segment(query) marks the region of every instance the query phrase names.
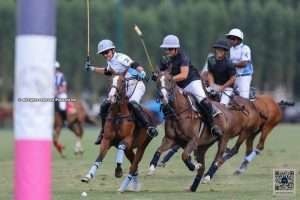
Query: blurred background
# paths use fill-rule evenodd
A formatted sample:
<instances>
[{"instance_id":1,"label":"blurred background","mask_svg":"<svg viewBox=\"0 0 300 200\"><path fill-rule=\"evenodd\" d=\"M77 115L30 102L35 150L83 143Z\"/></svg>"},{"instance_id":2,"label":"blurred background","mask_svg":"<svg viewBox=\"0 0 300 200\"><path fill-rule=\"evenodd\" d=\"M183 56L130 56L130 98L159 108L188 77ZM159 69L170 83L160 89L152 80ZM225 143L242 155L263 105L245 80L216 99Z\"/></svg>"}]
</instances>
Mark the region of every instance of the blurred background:
<instances>
[{"instance_id":1,"label":"blurred background","mask_svg":"<svg viewBox=\"0 0 300 200\"><path fill-rule=\"evenodd\" d=\"M240 28L245 34L245 43L251 47L255 72L252 84L261 93L271 93L275 98L299 101L300 97L300 46L298 41L300 37L300 1L294 0L188 0L90 0L91 40L91 55L92 63L105 64L104 60L95 54L98 42L102 39L107 38L112 39L117 46L117 50L125 53L143 65L150 75L150 70L140 41L133 29L134 24L138 25L143 32L145 41L150 53L152 62L156 63L161 53L159 46L164 36L170 33L178 35L184 50L189 54L194 65L201 70L205 62L207 55L211 50L211 46L214 41L234 27ZM84 67L87 46L86 9L84 0L57 0L58 4L57 17L57 58L68 82L69 96L85 100L91 109L96 113L97 108L93 109L93 105L100 103L100 99L106 95L109 82L109 78L85 72ZM10 104L12 100L14 84L14 49L16 6L16 0L0 1L0 102L1 106ZM155 97L154 89L156 84L148 81L146 99L150 99ZM300 105L296 103L296 107L288 111L300 121ZM0 109L0 123L2 113Z\"/></svg>"}]
</instances>

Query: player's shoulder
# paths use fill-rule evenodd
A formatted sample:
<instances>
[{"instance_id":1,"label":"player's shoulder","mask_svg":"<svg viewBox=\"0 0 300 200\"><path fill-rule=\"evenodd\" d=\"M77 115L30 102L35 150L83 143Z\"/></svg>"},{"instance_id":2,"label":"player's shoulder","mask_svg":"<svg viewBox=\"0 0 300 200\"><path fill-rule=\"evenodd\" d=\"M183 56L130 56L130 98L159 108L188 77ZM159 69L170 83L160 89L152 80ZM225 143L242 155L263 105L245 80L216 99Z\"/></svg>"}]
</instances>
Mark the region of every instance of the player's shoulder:
<instances>
[{"instance_id":1,"label":"player's shoulder","mask_svg":"<svg viewBox=\"0 0 300 200\"><path fill-rule=\"evenodd\" d=\"M248 45L244 44L243 44L241 48L243 51L250 51L250 47Z\"/></svg>"}]
</instances>

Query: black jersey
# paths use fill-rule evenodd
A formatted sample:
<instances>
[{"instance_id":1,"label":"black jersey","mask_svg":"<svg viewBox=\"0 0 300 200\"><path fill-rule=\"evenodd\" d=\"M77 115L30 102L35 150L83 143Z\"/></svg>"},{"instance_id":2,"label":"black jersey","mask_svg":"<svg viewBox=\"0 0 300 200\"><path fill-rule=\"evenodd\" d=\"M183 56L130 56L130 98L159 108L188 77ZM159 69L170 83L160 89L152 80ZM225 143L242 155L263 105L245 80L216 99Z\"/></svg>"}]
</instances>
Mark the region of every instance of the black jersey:
<instances>
[{"instance_id":1,"label":"black jersey","mask_svg":"<svg viewBox=\"0 0 300 200\"><path fill-rule=\"evenodd\" d=\"M208 70L212 75L216 84L221 85L225 84L230 78L236 74L236 70L231 61L227 58L226 58L222 60L218 60L214 57L216 56L212 56L208 58Z\"/></svg>"},{"instance_id":2,"label":"black jersey","mask_svg":"<svg viewBox=\"0 0 300 200\"><path fill-rule=\"evenodd\" d=\"M177 82L177 84L179 87L184 88L191 82L195 80L200 80L200 76L196 68L192 65L190 60L186 55L179 51L177 55L171 58L167 59L165 57L161 59L160 64L160 70L163 71L168 69L169 68L173 76L179 74L182 66L188 66L189 68L189 70L187 78L184 80Z\"/></svg>"}]
</instances>

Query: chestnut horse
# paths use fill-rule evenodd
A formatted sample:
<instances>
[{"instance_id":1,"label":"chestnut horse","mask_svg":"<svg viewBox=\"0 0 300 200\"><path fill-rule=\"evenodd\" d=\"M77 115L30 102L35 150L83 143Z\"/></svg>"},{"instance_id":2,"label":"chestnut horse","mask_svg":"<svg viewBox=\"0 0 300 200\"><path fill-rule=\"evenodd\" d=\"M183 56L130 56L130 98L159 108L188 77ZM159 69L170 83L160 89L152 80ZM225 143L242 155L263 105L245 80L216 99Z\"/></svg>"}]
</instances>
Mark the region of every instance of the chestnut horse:
<instances>
[{"instance_id":1,"label":"chestnut horse","mask_svg":"<svg viewBox=\"0 0 300 200\"><path fill-rule=\"evenodd\" d=\"M96 120L91 118L87 113L81 101L78 101L74 102L67 102L67 104L66 119L64 119L62 115L58 112L55 112L54 125L53 143L55 147L61 156L64 157L63 148L64 150L64 145L59 142L59 137L62 129L66 120L67 126L75 135L77 139L74 149L75 156L76 155L82 155L83 153L83 148L81 142L81 141L83 134L83 124L86 122L94 125L96 124Z\"/></svg>"},{"instance_id":2,"label":"chestnut horse","mask_svg":"<svg viewBox=\"0 0 300 200\"><path fill-rule=\"evenodd\" d=\"M248 101L253 105L254 111L258 113L259 117L256 123L256 124L247 136L245 137L241 135L238 139L236 143L231 149L227 149L222 161L219 163L218 167L214 166L214 163L212 163L209 170L205 174L205 176L202 182L205 183L209 182L216 172L219 167L227 160L238 153L240 147L245 140L246 142L246 148L245 157L239 168L234 172L235 176L245 172L249 164L256 156L260 154L263 149L267 138L270 134L276 125L277 126L282 119L283 115L282 113L281 106L293 106L295 103L282 101L277 103L272 96L268 95L258 95L254 100ZM253 149L253 143L255 139L259 134L261 132L260 136L259 141L254 151ZM207 76L204 72L202 75L202 80L205 86ZM237 98L242 98L238 96L234 96L232 100L238 103Z\"/></svg>"},{"instance_id":3,"label":"chestnut horse","mask_svg":"<svg viewBox=\"0 0 300 200\"><path fill-rule=\"evenodd\" d=\"M196 161L202 165L197 170L197 174L193 183L188 190L195 192L204 173L205 167L205 154L209 147L218 141L218 150L214 160L214 165L217 166L223 162L223 156L229 139L239 135L246 139L247 136L254 127L258 128L255 121L259 120L258 112L253 112L254 106L245 99L237 97L239 104L235 104L232 109L228 109L223 105L216 102L212 102L215 107L219 109L221 113L216 116L216 122L221 128L223 132L223 136L219 139L212 135L203 122L198 112L195 112L191 105L189 97L183 93L181 89L177 86L171 75L167 72L161 72L158 77L157 82L157 86L162 95L163 109L167 109L165 123L165 135L160 146L155 153L150 163L150 172L154 170L161 154L178 143L184 150L182 154L182 159L188 168L192 170L196 168L189 158L192 151L194 151L196 157Z\"/></svg>"},{"instance_id":4,"label":"chestnut horse","mask_svg":"<svg viewBox=\"0 0 300 200\"><path fill-rule=\"evenodd\" d=\"M96 176L96 171L101 165L107 153L111 146L116 146L118 149L116 159L117 167L115 172L116 177L121 170L120 165L123 161L124 151L131 164L128 175L123 181L118 191L123 192L126 190L130 182L133 184L133 189L137 191L139 186L138 175L138 165L142 158L146 148L154 136L149 135L146 128L140 126L136 120L134 114L128 107L128 97L126 97L126 85L130 79L125 79L124 75L114 75L112 81L112 86L109 93L108 100L111 104L110 107L110 111L106 119L103 136L100 146L100 152L95 162L86 175L80 180L87 183ZM137 151L134 153L134 148ZM150 111L146 113L150 114ZM152 117L148 115L150 119Z\"/></svg>"}]
</instances>

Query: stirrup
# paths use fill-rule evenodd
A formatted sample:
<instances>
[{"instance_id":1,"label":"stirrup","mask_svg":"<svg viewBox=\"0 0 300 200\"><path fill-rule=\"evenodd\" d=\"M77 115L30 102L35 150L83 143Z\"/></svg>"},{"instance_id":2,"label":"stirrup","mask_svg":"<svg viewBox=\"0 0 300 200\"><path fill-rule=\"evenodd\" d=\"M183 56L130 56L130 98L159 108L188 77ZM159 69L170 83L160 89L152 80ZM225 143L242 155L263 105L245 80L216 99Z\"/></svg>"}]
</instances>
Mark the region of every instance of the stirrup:
<instances>
[{"instance_id":1,"label":"stirrup","mask_svg":"<svg viewBox=\"0 0 300 200\"><path fill-rule=\"evenodd\" d=\"M158 132L156 128L152 126L149 126L147 129L147 133L151 138L152 136L152 138L157 136L158 134Z\"/></svg>"}]
</instances>

